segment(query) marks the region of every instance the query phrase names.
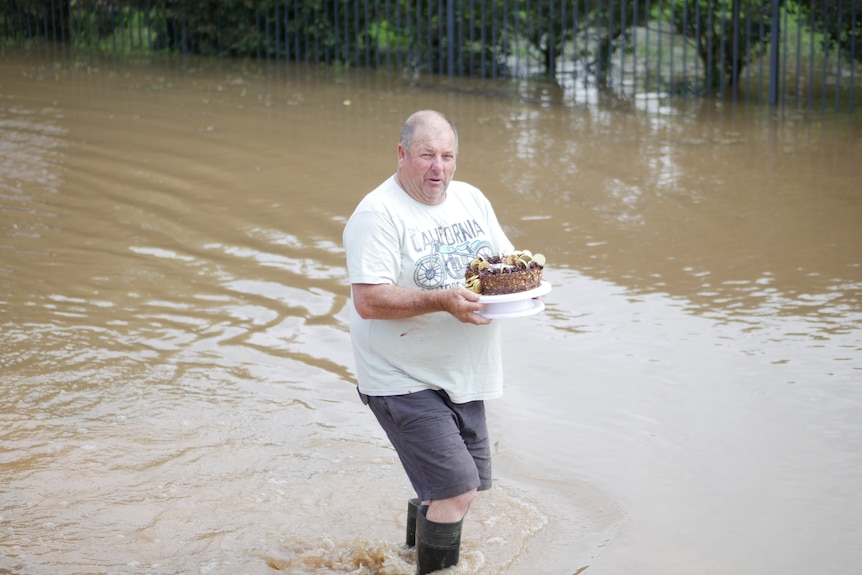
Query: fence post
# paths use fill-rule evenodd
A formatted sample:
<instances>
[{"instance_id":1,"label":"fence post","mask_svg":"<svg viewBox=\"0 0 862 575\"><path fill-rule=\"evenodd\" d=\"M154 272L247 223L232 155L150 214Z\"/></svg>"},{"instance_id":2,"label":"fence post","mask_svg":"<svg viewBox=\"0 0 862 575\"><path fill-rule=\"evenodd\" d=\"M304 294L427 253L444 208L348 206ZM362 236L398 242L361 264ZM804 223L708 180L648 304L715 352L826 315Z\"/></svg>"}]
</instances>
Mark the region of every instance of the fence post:
<instances>
[{"instance_id":1,"label":"fence post","mask_svg":"<svg viewBox=\"0 0 862 575\"><path fill-rule=\"evenodd\" d=\"M455 69L455 0L448 0L447 5L447 25L448 29L447 33L448 37L448 63L448 75L453 77Z\"/></svg>"},{"instance_id":2,"label":"fence post","mask_svg":"<svg viewBox=\"0 0 862 575\"><path fill-rule=\"evenodd\" d=\"M780 8L781 0L772 0L772 13L770 35L770 68L769 91L769 105L774 106L778 105L779 82L779 59L780 37Z\"/></svg>"}]
</instances>

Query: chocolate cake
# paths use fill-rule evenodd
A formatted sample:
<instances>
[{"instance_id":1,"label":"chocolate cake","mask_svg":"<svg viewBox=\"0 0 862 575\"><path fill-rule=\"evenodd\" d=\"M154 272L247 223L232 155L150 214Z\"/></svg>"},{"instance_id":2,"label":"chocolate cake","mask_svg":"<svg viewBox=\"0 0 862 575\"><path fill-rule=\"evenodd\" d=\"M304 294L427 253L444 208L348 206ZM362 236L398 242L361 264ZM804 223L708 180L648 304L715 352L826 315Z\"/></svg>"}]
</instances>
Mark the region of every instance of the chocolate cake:
<instances>
[{"instance_id":1,"label":"chocolate cake","mask_svg":"<svg viewBox=\"0 0 862 575\"><path fill-rule=\"evenodd\" d=\"M477 293L485 295L498 295L522 292L539 287L541 283L545 258L541 253L533 254L525 249L506 255L481 256L473 259L465 273L466 287Z\"/></svg>"}]
</instances>

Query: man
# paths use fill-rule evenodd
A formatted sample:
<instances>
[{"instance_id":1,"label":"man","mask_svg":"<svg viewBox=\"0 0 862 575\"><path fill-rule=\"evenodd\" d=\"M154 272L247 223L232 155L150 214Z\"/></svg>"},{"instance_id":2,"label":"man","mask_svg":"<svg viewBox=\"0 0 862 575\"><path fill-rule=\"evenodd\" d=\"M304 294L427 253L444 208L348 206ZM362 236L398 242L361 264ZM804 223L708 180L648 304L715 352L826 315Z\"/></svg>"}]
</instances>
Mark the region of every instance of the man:
<instances>
[{"instance_id":1,"label":"man","mask_svg":"<svg viewBox=\"0 0 862 575\"><path fill-rule=\"evenodd\" d=\"M478 295L464 287L464 269L478 253L507 253L513 250L487 199L475 186L453 180L459 143L454 125L441 113L425 110L414 113L406 120L397 149L397 172L361 200L346 225L343 238L352 293L350 329L356 361L360 398L372 410L394 447L418 497L408 503L407 545L417 545L417 575L442 569L458 563L462 521L477 491L491 488L490 448L483 401L502 395L502 370L499 326L477 313L483 308Z\"/></svg>"}]
</instances>

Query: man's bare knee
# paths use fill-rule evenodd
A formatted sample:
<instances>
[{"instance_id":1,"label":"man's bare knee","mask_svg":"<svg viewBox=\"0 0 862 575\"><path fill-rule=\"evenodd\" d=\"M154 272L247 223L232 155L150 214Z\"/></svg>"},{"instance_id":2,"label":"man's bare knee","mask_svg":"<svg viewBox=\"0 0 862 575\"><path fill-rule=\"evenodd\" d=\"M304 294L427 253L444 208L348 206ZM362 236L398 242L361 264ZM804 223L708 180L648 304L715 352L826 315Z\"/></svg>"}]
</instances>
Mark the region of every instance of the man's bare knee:
<instances>
[{"instance_id":1,"label":"man's bare knee","mask_svg":"<svg viewBox=\"0 0 862 575\"><path fill-rule=\"evenodd\" d=\"M477 494L477 490L475 489L451 498L435 500L430 501L426 516L431 521L442 523L453 523L459 521L463 518Z\"/></svg>"}]
</instances>

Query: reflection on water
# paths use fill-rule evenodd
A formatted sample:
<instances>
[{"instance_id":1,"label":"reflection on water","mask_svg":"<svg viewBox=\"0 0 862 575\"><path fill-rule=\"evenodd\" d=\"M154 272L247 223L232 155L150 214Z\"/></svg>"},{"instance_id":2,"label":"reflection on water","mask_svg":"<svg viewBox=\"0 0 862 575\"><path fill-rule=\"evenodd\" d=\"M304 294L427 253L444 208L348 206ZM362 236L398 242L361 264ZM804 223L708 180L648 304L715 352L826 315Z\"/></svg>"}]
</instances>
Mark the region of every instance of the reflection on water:
<instances>
[{"instance_id":1,"label":"reflection on water","mask_svg":"<svg viewBox=\"0 0 862 575\"><path fill-rule=\"evenodd\" d=\"M340 241L344 221L360 197L395 169L395 139L405 117L420 106L441 109L456 119L462 144L458 176L486 190L516 245L546 253L552 290L545 313L506 325L508 393L490 406L497 486L477 500L467 520L460 573L840 573L858 564L862 428L862 305L860 125L834 116L776 116L760 108L673 100L648 112L600 93L578 105L539 87L445 80L406 81L386 74L198 60L132 62L49 53L6 53L0 67L0 404L0 571L16 573L412 573L412 557L399 543L409 486L385 437L356 398L346 318L348 289Z\"/></svg>"}]
</instances>

